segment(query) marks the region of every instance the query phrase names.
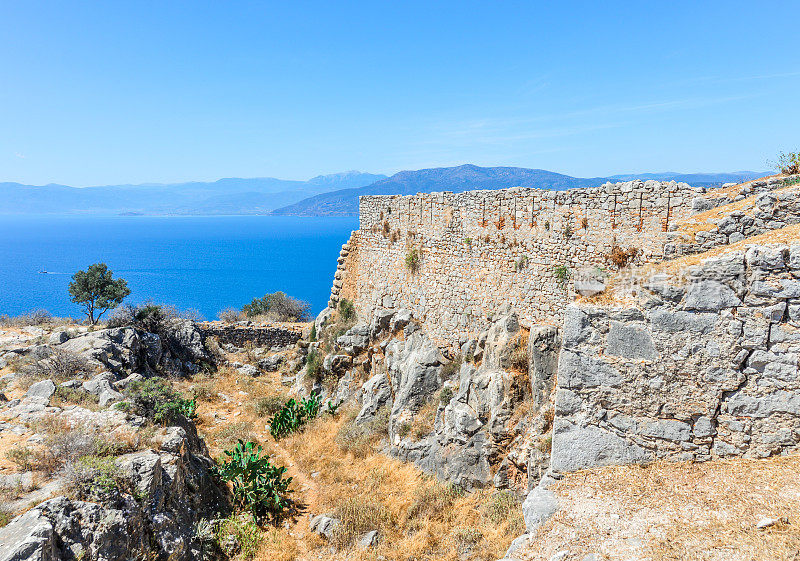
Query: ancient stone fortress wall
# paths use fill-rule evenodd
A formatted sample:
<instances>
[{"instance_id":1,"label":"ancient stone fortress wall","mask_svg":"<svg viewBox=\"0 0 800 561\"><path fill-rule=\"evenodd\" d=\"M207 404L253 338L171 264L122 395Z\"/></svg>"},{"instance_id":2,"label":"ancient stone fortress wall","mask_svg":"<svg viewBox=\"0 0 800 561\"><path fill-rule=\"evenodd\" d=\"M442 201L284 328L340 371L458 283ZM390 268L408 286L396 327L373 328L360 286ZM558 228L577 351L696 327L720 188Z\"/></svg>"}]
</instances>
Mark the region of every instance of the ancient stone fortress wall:
<instances>
[{"instance_id":1,"label":"ancient stone fortress wall","mask_svg":"<svg viewBox=\"0 0 800 561\"><path fill-rule=\"evenodd\" d=\"M409 308L435 340L443 344L461 344L489 326L489 319L501 307L512 307L525 327L537 323L560 324L565 306L574 299L573 278L591 269L607 267L606 258L613 246L640 251L638 262L661 260L669 224L692 213L692 202L701 191L682 182L632 181L591 188L553 191L525 188L420 194L412 196L367 196L360 199L360 226L343 249L331 299L334 306L341 296L353 299L360 317L370 317L377 307ZM419 268L411 272L405 261L413 250L419 255Z\"/></svg>"},{"instance_id":2,"label":"ancient stone fortress wall","mask_svg":"<svg viewBox=\"0 0 800 561\"><path fill-rule=\"evenodd\" d=\"M632 305L604 307L578 304L569 305L563 328L563 345L559 359L551 470L570 471L594 466L649 461L659 458L697 460L729 456L762 457L798 450L800 439L800 279L800 245L753 246L709 259L684 271L680 282L663 277L652 278Z\"/></svg>"}]
</instances>

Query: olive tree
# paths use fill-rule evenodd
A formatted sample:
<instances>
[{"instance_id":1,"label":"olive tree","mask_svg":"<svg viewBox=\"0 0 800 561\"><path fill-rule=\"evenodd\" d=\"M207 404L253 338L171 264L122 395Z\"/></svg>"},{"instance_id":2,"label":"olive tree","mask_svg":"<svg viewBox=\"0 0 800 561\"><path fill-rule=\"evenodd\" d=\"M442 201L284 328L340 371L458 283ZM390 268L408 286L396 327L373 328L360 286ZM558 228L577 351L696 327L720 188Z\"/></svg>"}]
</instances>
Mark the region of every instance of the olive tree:
<instances>
[{"instance_id":1,"label":"olive tree","mask_svg":"<svg viewBox=\"0 0 800 561\"><path fill-rule=\"evenodd\" d=\"M72 302L80 304L84 307L84 311L92 325L96 324L105 312L118 306L131 292L125 280L121 278L115 279L105 263L98 263L90 266L84 271L75 272L69 285L69 292Z\"/></svg>"}]
</instances>

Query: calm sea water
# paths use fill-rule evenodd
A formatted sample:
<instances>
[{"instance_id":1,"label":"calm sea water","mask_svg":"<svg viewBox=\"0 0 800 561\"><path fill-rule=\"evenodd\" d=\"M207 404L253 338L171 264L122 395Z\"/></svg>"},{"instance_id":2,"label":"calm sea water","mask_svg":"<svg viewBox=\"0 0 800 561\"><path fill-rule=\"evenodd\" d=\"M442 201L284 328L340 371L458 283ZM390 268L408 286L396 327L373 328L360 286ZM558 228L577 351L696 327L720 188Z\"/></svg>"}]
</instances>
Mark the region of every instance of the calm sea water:
<instances>
[{"instance_id":1,"label":"calm sea water","mask_svg":"<svg viewBox=\"0 0 800 561\"><path fill-rule=\"evenodd\" d=\"M239 308L255 297L279 290L311 303L314 314L326 307L340 246L358 226L356 217L327 217L323 218L254 216L208 217L119 217L26 216L22 217L0 217L0 314L18 315L42 307L55 315L80 317L80 308L69 301L67 287L73 273L95 262L106 262L116 275L126 279L132 294L127 301L134 303L149 301L171 304L181 309L194 309L207 319L214 319L219 311L227 307Z\"/></svg>"}]
</instances>

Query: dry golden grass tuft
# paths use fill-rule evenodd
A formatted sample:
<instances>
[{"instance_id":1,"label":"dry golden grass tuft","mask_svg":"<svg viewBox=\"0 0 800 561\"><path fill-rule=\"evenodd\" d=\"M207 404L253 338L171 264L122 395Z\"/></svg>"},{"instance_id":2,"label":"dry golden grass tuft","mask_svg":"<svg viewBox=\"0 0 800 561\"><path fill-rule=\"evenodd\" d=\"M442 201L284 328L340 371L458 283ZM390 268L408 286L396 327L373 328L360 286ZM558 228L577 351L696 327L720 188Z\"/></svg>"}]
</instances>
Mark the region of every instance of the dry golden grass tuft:
<instances>
[{"instance_id":1,"label":"dry golden grass tuft","mask_svg":"<svg viewBox=\"0 0 800 561\"><path fill-rule=\"evenodd\" d=\"M580 559L591 552L612 559L647 559L655 561L675 561L687 559L714 561L764 561L800 559L800 455L759 460L739 459L697 463L673 463L659 462L645 466L625 466L594 469L566 475L553 489L562 505L561 510L540 528L522 560L547 559L558 551L569 550L569 559ZM762 518L789 520L763 530L755 528Z\"/></svg>"}]
</instances>

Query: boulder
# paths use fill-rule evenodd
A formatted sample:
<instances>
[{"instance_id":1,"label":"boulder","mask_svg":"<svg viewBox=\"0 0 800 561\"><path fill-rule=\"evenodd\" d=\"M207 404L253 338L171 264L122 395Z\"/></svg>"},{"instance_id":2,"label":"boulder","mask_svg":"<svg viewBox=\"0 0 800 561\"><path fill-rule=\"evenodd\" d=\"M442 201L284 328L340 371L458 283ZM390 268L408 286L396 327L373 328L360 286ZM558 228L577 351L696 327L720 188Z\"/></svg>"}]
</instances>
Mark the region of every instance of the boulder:
<instances>
[{"instance_id":1,"label":"boulder","mask_svg":"<svg viewBox=\"0 0 800 561\"><path fill-rule=\"evenodd\" d=\"M285 358L281 355L277 354L272 356L266 357L258 361L258 368L266 372L272 372L277 371L282 363L285 362Z\"/></svg>"},{"instance_id":2,"label":"boulder","mask_svg":"<svg viewBox=\"0 0 800 561\"><path fill-rule=\"evenodd\" d=\"M53 381L48 379L37 382L31 385L26 394L26 398L38 398L47 401L50 399L55 392L56 387Z\"/></svg>"},{"instance_id":3,"label":"boulder","mask_svg":"<svg viewBox=\"0 0 800 561\"><path fill-rule=\"evenodd\" d=\"M318 533L328 539L330 539L333 535L334 530L338 527L340 523L339 519L334 518L324 515L317 515L311 519L309 527L311 531Z\"/></svg>"},{"instance_id":4,"label":"boulder","mask_svg":"<svg viewBox=\"0 0 800 561\"><path fill-rule=\"evenodd\" d=\"M61 556L56 543L56 536L52 524L48 518L44 516L39 508L35 508L16 518L0 529L0 561L59 561Z\"/></svg>"},{"instance_id":5,"label":"boulder","mask_svg":"<svg viewBox=\"0 0 800 561\"><path fill-rule=\"evenodd\" d=\"M69 340L69 334L63 330L53 332L48 339L48 345L55 346L63 343Z\"/></svg>"}]
</instances>

